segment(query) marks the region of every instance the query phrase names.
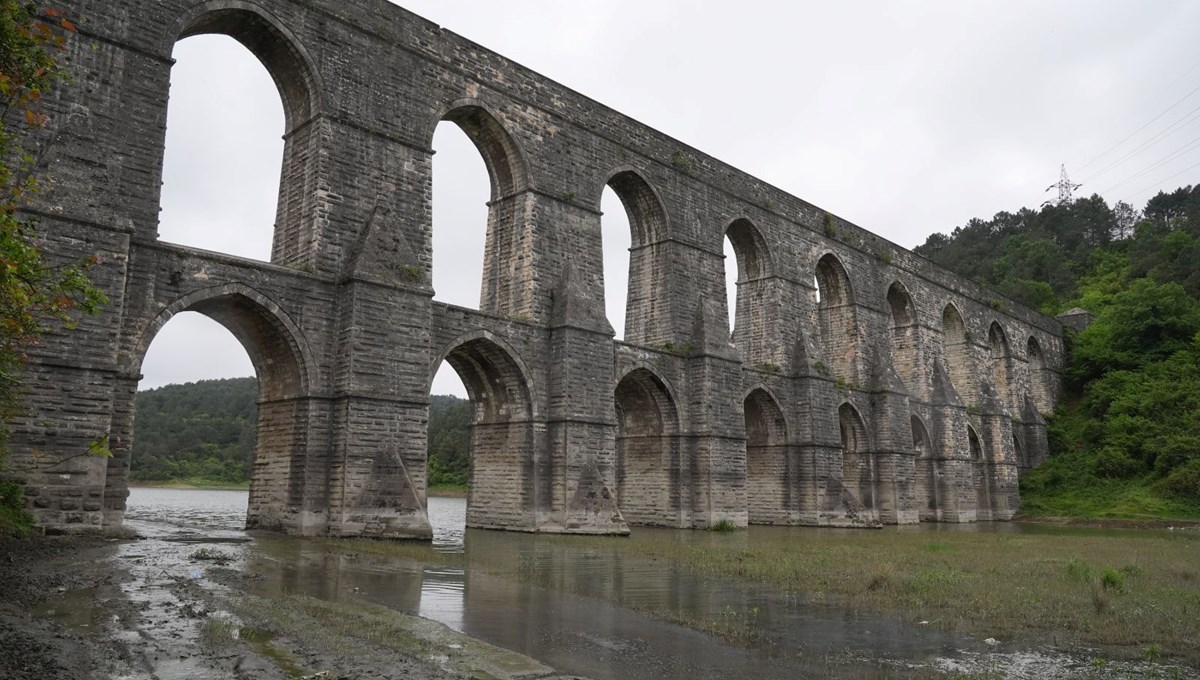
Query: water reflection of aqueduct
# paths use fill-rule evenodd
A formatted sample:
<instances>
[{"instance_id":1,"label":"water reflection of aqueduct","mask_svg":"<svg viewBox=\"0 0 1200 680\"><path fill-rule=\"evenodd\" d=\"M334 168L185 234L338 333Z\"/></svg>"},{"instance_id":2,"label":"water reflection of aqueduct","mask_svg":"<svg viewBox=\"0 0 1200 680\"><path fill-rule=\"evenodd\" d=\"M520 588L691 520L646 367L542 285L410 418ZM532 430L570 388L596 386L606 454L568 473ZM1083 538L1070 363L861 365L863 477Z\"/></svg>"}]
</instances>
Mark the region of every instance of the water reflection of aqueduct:
<instances>
[{"instance_id":1,"label":"water reflection of aqueduct","mask_svg":"<svg viewBox=\"0 0 1200 680\"><path fill-rule=\"evenodd\" d=\"M59 138L54 177L30 211L40 215L55 257L97 252L105 259L100 282L113 302L78 330L49 338L32 360L31 415L16 424L13 445L18 456L71 455L106 435L118 454L110 460L79 458L28 478L31 506L42 523L83 530L121 523L126 495L134 396L143 354L159 328L178 311L198 311L229 327L252 356L262 389L249 524L307 534L429 536L424 507L426 423L431 375L444 359L462 376L476 409L469 518L471 526L554 532L623 533L630 523L701 528L716 522L839 525L1010 518L1017 507L1017 473L1047 453L1042 418L1056 398L1063 347L1058 322L1010 303L885 241L381 0L162 0L157 3L68 1L65 9L87 20L69 55L75 78L51 104L69 123ZM197 33L227 33L257 55L278 83L287 127L273 254L269 264L163 243L157 233L165 116L174 42ZM431 292L431 136L440 120L456 123L477 146L492 180L480 310L437 304ZM632 225L625 341L617 342L604 314L599 199L606 185L620 196ZM737 255L736 323L730 333L724 291L722 243L728 237Z\"/></svg>"}]
</instances>

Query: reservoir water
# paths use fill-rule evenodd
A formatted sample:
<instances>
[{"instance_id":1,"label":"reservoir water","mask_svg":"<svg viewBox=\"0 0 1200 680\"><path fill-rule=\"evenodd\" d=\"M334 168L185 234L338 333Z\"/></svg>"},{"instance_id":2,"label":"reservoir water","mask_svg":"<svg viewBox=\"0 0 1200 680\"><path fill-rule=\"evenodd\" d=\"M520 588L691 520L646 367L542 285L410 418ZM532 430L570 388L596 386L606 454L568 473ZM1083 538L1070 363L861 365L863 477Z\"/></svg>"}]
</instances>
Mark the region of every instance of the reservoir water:
<instances>
[{"instance_id":1,"label":"reservoir water","mask_svg":"<svg viewBox=\"0 0 1200 680\"><path fill-rule=\"evenodd\" d=\"M392 557L350 559L322 542L242 532L248 495L243 491L140 489L131 490L126 524L145 536L167 536L186 542L188 535L222 538L241 554L240 564L264 591L298 593L331 600L361 600L434 620L461 632L525 654L564 671L602 679L727 678L734 677L779 678L816 677L808 670L812 659L834 655L872 660L919 660L982 649L980 642L895 620L787 597L764 589L699 577L672 565L595 548L570 537L464 530L465 499L429 498L429 515L435 529L433 559L422 561ZM669 611L682 620L731 616L754 627L761 643L749 649L640 613L650 609ZM613 537L613 541L744 541L751 546L757 537L787 529L756 529L727 536L708 532L635 529L630 539Z\"/></svg>"}]
</instances>

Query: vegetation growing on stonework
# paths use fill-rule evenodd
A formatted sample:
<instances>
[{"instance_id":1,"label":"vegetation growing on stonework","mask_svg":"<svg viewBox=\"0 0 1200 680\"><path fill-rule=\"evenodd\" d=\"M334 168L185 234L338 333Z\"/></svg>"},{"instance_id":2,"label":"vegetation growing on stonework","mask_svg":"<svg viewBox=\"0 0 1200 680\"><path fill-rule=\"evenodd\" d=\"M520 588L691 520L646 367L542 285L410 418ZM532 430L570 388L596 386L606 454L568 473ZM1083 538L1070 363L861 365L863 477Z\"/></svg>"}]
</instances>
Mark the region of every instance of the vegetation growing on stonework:
<instances>
[{"instance_id":1,"label":"vegetation growing on stonework","mask_svg":"<svg viewBox=\"0 0 1200 680\"><path fill-rule=\"evenodd\" d=\"M990 220L973 220L947 237L936 233L915 251L1024 303L1052 314L1080 306L1096 315L1096 321L1082 333L1068 335L1069 351L1063 401L1049 421L1051 459L1021 480L1023 512L1036 515L1134 517L1200 517L1200 364L1200 222L1200 185L1153 196L1141 212L1122 202L1110 207L1097 195L1068 204L999 214Z\"/></svg>"},{"instance_id":2,"label":"vegetation growing on stonework","mask_svg":"<svg viewBox=\"0 0 1200 680\"><path fill-rule=\"evenodd\" d=\"M82 262L48 262L42 256L36 221L19 210L28 196L38 190L37 179L55 135L64 123L43 108L43 98L57 84L68 78L59 58L77 27L55 9L41 9L34 3L0 0L0 160L0 290L0 476L6 471L8 424L19 411L21 400L21 375L29 351L52 323L73 325L78 313L91 313L106 301L102 292L92 286L86 270L100 262L95 256ZM31 525L23 510L23 495L17 483L0 477L0 534L22 533Z\"/></svg>"}]
</instances>

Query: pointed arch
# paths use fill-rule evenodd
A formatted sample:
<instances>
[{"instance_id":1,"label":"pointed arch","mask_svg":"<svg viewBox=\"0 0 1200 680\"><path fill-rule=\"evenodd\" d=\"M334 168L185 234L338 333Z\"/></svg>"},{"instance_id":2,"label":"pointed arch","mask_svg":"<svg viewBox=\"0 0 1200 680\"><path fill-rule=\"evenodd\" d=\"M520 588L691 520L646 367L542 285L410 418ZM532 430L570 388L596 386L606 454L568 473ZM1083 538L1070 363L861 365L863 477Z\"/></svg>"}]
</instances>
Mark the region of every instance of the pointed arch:
<instances>
[{"instance_id":1,"label":"pointed arch","mask_svg":"<svg viewBox=\"0 0 1200 680\"><path fill-rule=\"evenodd\" d=\"M443 361L451 365L462 381L476 410L476 424L503 422L526 421L535 416L535 407L531 389L532 381L528 367L515 350L502 339L487 331L479 330L457 338L439 353L429 375L431 386L433 377Z\"/></svg>"},{"instance_id":2,"label":"pointed arch","mask_svg":"<svg viewBox=\"0 0 1200 680\"><path fill-rule=\"evenodd\" d=\"M443 360L455 370L467 391L474 413L469 446L470 460L466 523L468 527L499 529L529 528L534 504L544 482L539 476L533 419L535 412L532 383L526 364L511 347L487 331L476 331L456 339L441 351L430 373L430 380ZM425 465L420 474L423 488Z\"/></svg>"},{"instance_id":3,"label":"pointed arch","mask_svg":"<svg viewBox=\"0 0 1200 680\"><path fill-rule=\"evenodd\" d=\"M840 260L833 253L827 253L818 261L815 271L817 319L822 341L822 349L837 377L854 377L855 359L861 348L854 294L849 277Z\"/></svg>"},{"instance_id":4,"label":"pointed arch","mask_svg":"<svg viewBox=\"0 0 1200 680\"><path fill-rule=\"evenodd\" d=\"M974 474L972 475L976 493L976 520L991 520L991 476L989 468L989 462L986 458L981 439L973 426L968 424L968 438L969 454Z\"/></svg>"},{"instance_id":5,"label":"pointed arch","mask_svg":"<svg viewBox=\"0 0 1200 680\"><path fill-rule=\"evenodd\" d=\"M979 462L984 460L984 450L982 445L982 441L973 425L967 425L968 439L968 454L970 460Z\"/></svg>"},{"instance_id":6,"label":"pointed arch","mask_svg":"<svg viewBox=\"0 0 1200 680\"><path fill-rule=\"evenodd\" d=\"M1012 355L1007 335L1002 326L996 321L992 321L988 330L990 375L998 396L1004 405L1011 410L1018 411L1012 400L1012 373L1011 369Z\"/></svg>"},{"instance_id":7,"label":"pointed arch","mask_svg":"<svg viewBox=\"0 0 1200 680\"><path fill-rule=\"evenodd\" d=\"M221 34L237 40L259 59L275 82L284 105L287 135L304 125L322 108L323 87L315 63L301 42L273 15L256 3L243 0L212 0L195 5L179 18L170 33L171 44L196 35Z\"/></svg>"},{"instance_id":8,"label":"pointed arch","mask_svg":"<svg viewBox=\"0 0 1200 680\"><path fill-rule=\"evenodd\" d=\"M491 185L491 201L502 200L531 187L528 164L523 151L488 104L477 98L465 98L451 102L437 118L438 122L444 121L453 123L461 129L480 153L488 172ZM432 140L432 128L428 139Z\"/></svg>"},{"instance_id":9,"label":"pointed arch","mask_svg":"<svg viewBox=\"0 0 1200 680\"><path fill-rule=\"evenodd\" d=\"M229 232L196 234L189 230L177 229L175 212L162 213L163 179L166 174L168 199L179 180L170 177L178 162L174 153L166 156L166 129L162 138L163 164L159 166L153 191L158 191L160 212L155 217L153 235L184 244L255 259L267 258L274 264L306 267L315 272L336 269L340 264L319 257L318 244L322 243L320 211L325 206L316 187L324 183L319 168L314 167L324 141L317 126L309 124L322 109L325 94L318 67L300 40L276 17L257 3L243 0L212 0L197 4L182 13L165 34L168 42L162 46L167 54L173 54L175 45L186 38L202 35L224 35L244 46L263 66L273 81L283 109L282 152L275 215L246 227L272 231L268 256L265 250L266 240L231 239ZM191 173L188 178L190 192L216 181ZM221 129L201 133L214 138L228 133ZM165 89L161 95L170 112L170 93Z\"/></svg>"},{"instance_id":10,"label":"pointed arch","mask_svg":"<svg viewBox=\"0 0 1200 680\"><path fill-rule=\"evenodd\" d=\"M479 154L487 173L490 197L487 202L486 234L483 238L483 264L479 277L480 285L479 310L490 314L536 318L539 307L536 299L535 270L529 263L534 259L535 244L529 227L528 192L534 188L527 158L517 139L506 127L501 116L486 102L477 98L462 98L447 103L429 126L427 140L431 147L439 125L444 122L457 126ZM451 260L451 253L446 249L445 232L433 235L431 221L430 234L434 242L442 242L433 250L433 280L443 280L441 272L445 269L463 270L464 263ZM431 173L429 190L431 196L437 179ZM475 277L464 274L465 280L473 282ZM462 238L479 238L463 234Z\"/></svg>"},{"instance_id":11,"label":"pointed arch","mask_svg":"<svg viewBox=\"0 0 1200 680\"><path fill-rule=\"evenodd\" d=\"M978 391L973 384L970 354L970 345L968 333L962 315L952 302L944 307L942 317L942 344L950 382L957 392L967 401L973 403Z\"/></svg>"},{"instance_id":12,"label":"pointed arch","mask_svg":"<svg viewBox=\"0 0 1200 680\"><path fill-rule=\"evenodd\" d=\"M259 378L261 399L269 400L293 397L311 393L314 376L309 375L314 364L304 333L279 305L265 295L244 284L232 283L198 290L183 296L164 306L143 327L129 357L129 375L136 375L151 343L163 326L176 314L189 311L201 313L222 325L243 345Z\"/></svg>"},{"instance_id":13,"label":"pointed arch","mask_svg":"<svg viewBox=\"0 0 1200 680\"><path fill-rule=\"evenodd\" d=\"M631 241L634 248L657 243L668 237L669 231L669 218L663 202L657 191L641 172L633 168L622 168L613 172L605 183L617 195L626 211L631 231Z\"/></svg>"},{"instance_id":14,"label":"pointed arch","mask_svg":"<svg viewBox=\"0 0 1200 680\"><path fill-rule=\"evenodd\" d=\"M1042 413L1047 413L1053 410L1053 404L1050 385L1050 378L1044 353L1038 341L1033 335L1027 339L1026 348L1031 395L1038 411Z\"/></svg>"},{"instance_id":15,"label":"pointed arch","mask_svg":"<svg viewBox=\"0 0 1200 680\"><path fill-rule=\"evenodd\" d=\"M666 240L670 231L669 217L663 201L658 192L637 169L622 168L613 172L605 183L616 195L627 215L630 233L629 263L624 291L626 299L624 326L624 340L635 344L648 345L671 340L670 313L673 288L669 285ZM606 285L606 290L619 295L619 287Z\"/></svg>"},{"instance_id":16,"label":"pointed arch","mask_svg":"<svg viewBox=\"0 0 1200 680\"><path fill-rule=\"evenodd\" d=\"M876 471L869 441L868 430L860 413L849 401L841 403L838 411L842 453L843 493L851 495L856 503L869 512L877 510Z\"/></svg>"},{"instance_id":17,"label":"pointed arch","mask_svg":"<svg viewBox=\"0 0 1200 680\"><path fill-rule=\"evenodd\" d=\"M770 253L766 241L757 227L748 218L739 218L726 227L725 236L734 253L737 269L736 292L732 301L726 295L727 303L732 302L733 322L732 337L735 344L742 352L745 359L750 362L766 362L769 358L765 340L769 326L767 302L769 293L767 280L773 270Z\"/></svg>"},{"instance_id":18,"label":"pointed arch","mask_svg":"<svg viewBox=\"0 0 1200 680\"><path fill-rule=\"evenodd\" d=\"M935 459L933 443L928 430L921 418L914 414L910 418L914 448L918 454L915 464L916 474L916 499L918 506L918 516L920 521L940 521L942 514L942 496L940 480L942 476L941 461Z\"/></svg>"},{"instance_id":19,"label":"pointed arch","mask_svg":"<svg viewBox=\"0 0 1200 680\"><path fill-rule=\"evenodd\" d=\"M890 342L893 364L909 391L915 391L920 387L919 346L920 338L918 321L915 306L907 288L899 281L894 281L888 289L887 298L891 322Z\"/></svg>"},{"instance_id":20,"label":"pointed arch","mask_svg":"<svg viewBox=\"0 0 1200 680\"><path fill-rule=\"evenodd\" d=\"M827 253L819 259L815 271L819 306L826 309L855 304L855 299L850 280L845 268L838 257L832 253Z\"/></svg>"},{"instance_id":21,"label":"pointed arch","mask_svg":"<svg viewBox=\"0 0 1200 680\"><path fill-rule=\"evenodd\" d=\"M616 456L617 502L621 513L630 524L657 526L680 526L683 507L682 462L680 453L678 409L670 387L662 377L646 367L637 367L625 374L617 384L615 392L615 407L617 418Z\"/></svg>"},{"instance_id":22,"label":"pointed arch","mask_svg":"<svg viewBox=\"0 0 1200 680\"><path fill-rule=\"evenodd\" d=\"M749 522L756 524L781 524L789 521L788 512L793 503L796 490L792 482L787 448L788 430L784 414L775 397L761 385L750 391L744 399L744 415L746 438L746 456Z\"/></svg>"},{"instance_id":23,"label":"pointed arch","mask_svg":"<svg viewBox=\"0 0 1200 680\"><path fill-rule=\"evenodd\" d=\"M194 291L169 303L147 320L128 357L129 376L137 376L150 344L161 329L176 313L197 311L225 327L242 345L255 368L259 389L255 443L248 503L247 528L309 530L305 523L314 519L297 515L309 492L308 475L319 478L323 472L309 467L313 417L320 417L320 407L311 399L318 376L303 332L281 308L265 295L245 285L234 283ZM109 459L107 488L114 497L110 510L124 511L123 488L128 479L130 457L122 455ZM126 412L113 414L114 440L132 441L132 425L137 402L130 397ZM132 392L137 381L130 380Z\"/></svg>"}]
</instances>

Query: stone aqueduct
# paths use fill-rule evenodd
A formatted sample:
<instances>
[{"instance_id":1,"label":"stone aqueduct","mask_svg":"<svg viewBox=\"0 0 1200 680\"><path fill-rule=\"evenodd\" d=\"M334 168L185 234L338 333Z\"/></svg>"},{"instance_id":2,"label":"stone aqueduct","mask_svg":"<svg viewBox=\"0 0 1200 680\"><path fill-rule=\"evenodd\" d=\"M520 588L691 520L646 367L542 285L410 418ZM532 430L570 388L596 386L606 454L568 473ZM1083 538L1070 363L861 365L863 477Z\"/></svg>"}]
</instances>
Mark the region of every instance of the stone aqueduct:
<instances>
[{"instance_id":1,"label":"stone aqueduct","mask_svg":"<svg viewBox=\"0 0 1200 680\"><path fill-rule=\"evenodd\" d=\"M260 378L261 396L248 525L306 535L425 537L426 426L431 378L444 359L461 375L476 408L468 520L470 526L541 532L624 533L630 524L701 528L718 522L835 525L1008 519L1018 507L1017 476L1048 453L1043 419L1057 397L1064 344L1059 322L1011 303L839 218L753 178L383 0L64 0L64 9L82 22L68 54L74 78L49 104L61 126L45 188L28 210L40 219L52 258L101 254L98 280L112 302L76 330L51 333L29 363L29 414L14 425L13 453L38 467L25 478L29 507L45 527L93 531L121 524L125 508L135 395L143 355L158 329L175 313L197 310L223 324L245 345ZM252 50L276 81L286 114L285 153L270 264L160 242L156 236L172 49L181 37L225 33ZM480 312L434 302L431 286L431 138L440 121L453 121L474 141L491 175L491 192ZM633 230L625 340L618 343L604 313L599 202L605 185L620 195ZM725 236L735 245L739 278L734 329L729 328L723 277ZM108 459L77 456L105 436L115 455Z\"/></svg>"}]
</instances>

